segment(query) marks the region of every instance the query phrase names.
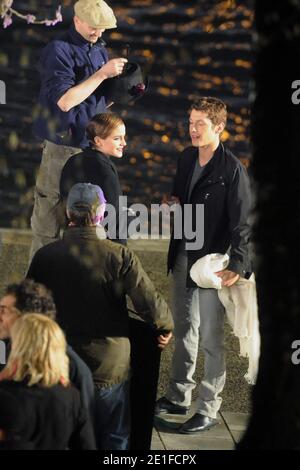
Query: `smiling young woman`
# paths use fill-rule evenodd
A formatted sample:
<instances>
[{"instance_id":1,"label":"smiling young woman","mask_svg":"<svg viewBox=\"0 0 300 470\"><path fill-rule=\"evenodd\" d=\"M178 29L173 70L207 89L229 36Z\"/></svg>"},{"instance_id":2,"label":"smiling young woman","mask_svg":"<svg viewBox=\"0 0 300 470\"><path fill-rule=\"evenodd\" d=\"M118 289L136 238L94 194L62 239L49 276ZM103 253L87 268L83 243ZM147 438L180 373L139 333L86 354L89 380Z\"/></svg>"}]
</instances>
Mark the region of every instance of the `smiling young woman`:
<instances>
[{"instance_id":1,"label":"smiling young woman","mask_svg":"<svg viewBox=\"0 0 300 470\"><path fill-rule=\"evenodd\" d=\"M123 120L117 115L113 113L102 113L93 117L87 127L86 132L90 146L82 152L71 157L63 168L60 183L60 192L62 201L66 201L70 189L77 183L89 183L100 186L103 191L107 203L114 207L116 212L116 221L113 225L115 233L107 233L109 239L126 244L125 240L127 231L125 218L119 221L119 206L120 198L123 194L120 183L117 169L110 157L122 158L126 142L125 138L126 130Z\"/></svg>"},{"instance_id":2,"label":"smiling young woman","mask_svg":"<svg viewBox=\"0 0 300 470\"><path fill-rule=\"evenodd\" d=\"M126 145L125 137L126 133L125 123L115 114L102 113L93 118L87 127L86 133L90 143L91 147L99 151L108 156L113 156L119 158L123 157L123 151Z\"/></svg>"}]
</instances>

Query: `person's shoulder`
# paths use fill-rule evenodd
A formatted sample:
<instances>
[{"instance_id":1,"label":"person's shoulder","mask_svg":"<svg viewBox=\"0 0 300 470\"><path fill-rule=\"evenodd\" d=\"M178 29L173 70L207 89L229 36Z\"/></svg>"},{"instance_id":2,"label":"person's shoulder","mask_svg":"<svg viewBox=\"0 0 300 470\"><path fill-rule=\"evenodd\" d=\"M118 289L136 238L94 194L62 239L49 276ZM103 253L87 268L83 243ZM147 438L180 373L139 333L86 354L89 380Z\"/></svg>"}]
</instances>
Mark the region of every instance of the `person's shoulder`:
<instances>
[{"instance_id":1,"label":"person's shoulder","mask_svg":"<svg viewBox=\"0 0 300 470\"><path fill-rule=\"evenodd\" d=\"M52 54L63 54L67 55L71 53L72 47L72 45L69 39L67 34L64 34L59 37L55 38L52 40L44 47L43 51L43 55Z\"/></svg>"},{"instance_id":2,"label":"person's shoulder","mask_svg":"<svg viewBox=\"0 0 300 470\"><path fill-rule=\"evenodd\" d=\"M36 253L39 254L46 253L54 250L58 247L63 243L63 239L58 239L60 240L57 240L41 247Z\"/></svg>"},{"instance_id":3,"label":"person's shoulder","mask_svg":"<svg viewBox=\"0 0 300 470\"><path fill-rule=\"evenodd\" d=\"M196 152L198 151L196 147L192 146L189 146L185 148L181 151L180 155L183 156L193 156L198 153Z\"/></svg>"},{"instance_id":4,"label":"person's shoulder","mask_svg":"<svg viewBox=\"0 0 300 470\"><path fill-rule=\"evenodd\" d=\"M187 146L189 147L184 148L179 155L179 156L178 160L179 164L184 161L185 164L189 162L189 161L193 161L196 157L198 153L198 149L196 147L192 146Z\"/></svg>"},{"instance_id":5,"label":"person's shoulder","mask_svg":"<svg viewBox=\"0 0 300 470\"><path fill-rule=\"evenodd\" d=\"M88 374L90 377L91 373L90 370L87 365L81 358L73 349L68 343L67 348L67 354L69 358L70 362L70 366L72 362L72 364L76 369L78 371L83 375L84 375Z\"/></svg>"},{"instance_id":6,"label":"person's shoulder","mask_svg":"<svg viewBox=\"0 0 300 470\"><path fill-rule=\"evenodd\" d=\"M249 176L248 171L246 167L233 153L233 152L226 148L225 151L225 170L228 181L241 181L245 182L249 180Z\"/></svg>"},{"instance_id":7,"label":"person's shoulder","mask_svg":"<svg viewBox=\"0 0 300 470\"><path fill-rule=\"evenodd\" d=\"M68 168L72 167L74 165L79 165L88 154L84 149L82 152L79 152L73 155L68 159L63 168L62 172Z\"/></svg>"},{"instance_id":8,"label":"person's shoulder","mask_svg":"<svg viewBox=\"0 0 300 470\"><path fill-rule=\"evenodd\" d=\"M245 166L239 159L230 149L225 146L223 146L227 165L232 169L234 170L236 169L241 170L245 169Z\"/></svg>"},{"instance_id":9,"label":"person's shoulder","mask_svg":"<svg viewBox=\"0 0 300 470\"><path fill-rule=\"evenodd\" d=\"M41 263L39 262L46 261L50 257L54 256L54 253L60 248L63 243L63 240L58 240L43 246L36 251L32 260L32 264Z\"/></svg>"},{"instance_id":10,"label":"person's shoulder","mask_svg":"<svg viewBox=\"0 0 300 470\"><path fill-rule=\"evenodd\" d=\"M141 267L140 260L138 256L134 251L134 250L127 246L117 243L119 246L119 255L123 266L129 266L132 268L136 269L140 269Z\"/></svg>"},{"instance_id":11,"label":"person's shoulder","mask_svg":"<svg viewBox=\"0 0 300 470\"><path fill-rule=\"evenodd\" d=\"M112 163L109 157L105 156L104 154L99 151L95 149L90 147L85 147L81 152L77 153L70 158L67 163L71 161L74 163L77 161L82 160L84 159L86 162L91 161L111 166Z\"/></svg>"},{"instance_id":12,"label":"person's shoulder","mask_svg":"<svg viewBox=\"0 0 300 470\"><path fill-rule=\"evenodd\" d=\"M97 162L107 166L109 167L114 166L114 164L110 158L99 151L97 149L89 148L89 151L88 155L92 156Z\"/></svg>"},{"instance_id":13,"label":"person's shoulder","mask_svg":"<svg viewBox=\"0 0 300 470\"><path fill-rule=\"evenodd\" d=\"M124 245L115 241L109 240L110 239L100 240L99 245L105 254L108 260L116 266L117 265L121 266L125 261L129 261L135 259L136 255L131 249Z\"/></svg>"},{"instance_id":14,"label":"person's shoulder","mask_svg":"<svg viewBox=\"0 0 300 470\"><path fill-rule=\"evenodd\" d=\"M107 238L99 241L99 245L102 250L109 256L115 257L116 258L120 258L124 256L128 250L128 248L120 243L110 240Z\"/></svg>"}]
</instances>

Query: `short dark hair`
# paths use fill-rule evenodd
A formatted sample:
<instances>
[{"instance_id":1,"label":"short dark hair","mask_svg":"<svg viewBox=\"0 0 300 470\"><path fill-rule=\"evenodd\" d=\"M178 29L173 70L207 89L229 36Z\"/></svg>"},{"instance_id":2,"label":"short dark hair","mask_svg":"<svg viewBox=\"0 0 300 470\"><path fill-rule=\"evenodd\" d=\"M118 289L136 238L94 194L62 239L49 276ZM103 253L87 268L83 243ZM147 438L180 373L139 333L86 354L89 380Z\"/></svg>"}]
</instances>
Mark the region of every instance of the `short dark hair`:
<instances>
[{"instance_id":1,"label":"short dark hair","mask_svg":"<svg viewBox=\"0 0 300 470\"><path fill-rule=\"evenodd\" d=\"M19 283L11 284L6 287L5 291L5 295L11 295L15 297L16 301L15 307L23 314L28 313L38 313L43 314L55 321L56 315L56 309L52 294L43 284L37 283L30 279L25 279Z\"/></svg>"},{"instance_id":2,"label":"short dark hair","mask_svg":"<svg viewBox=\"0 0 300 470\"><path fill-rule=\"evenodd\" d=\"M214 125L218 125L222 123L226 126L227 116L227 111L226 104L221 100L217 98L208 96L210 97L201 97L195 100L192 104L190 108L190 113L194 108L194 110L201 111L207 113L208 117Z\"/></svg>"}]
</instances>

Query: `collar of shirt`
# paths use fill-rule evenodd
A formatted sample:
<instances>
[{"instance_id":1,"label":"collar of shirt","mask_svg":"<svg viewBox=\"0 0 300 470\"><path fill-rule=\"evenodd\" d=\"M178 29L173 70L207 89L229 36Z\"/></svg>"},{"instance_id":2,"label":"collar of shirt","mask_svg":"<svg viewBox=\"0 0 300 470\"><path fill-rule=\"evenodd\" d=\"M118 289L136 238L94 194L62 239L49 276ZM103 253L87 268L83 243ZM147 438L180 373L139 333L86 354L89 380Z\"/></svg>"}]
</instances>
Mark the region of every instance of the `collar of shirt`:
<instances>
[{"instance_id":1,"label":"collar of shirt","mask_svg":"<svg viewBox=\"0 0 300 470\"><path fill-rule=\"evenodd\" d=\"M106 45L105 41L101 38L94 44L91 43L81 36L76 30L73 24L69 29L68 33L72 41L75 45L80 46L87 51L93 47L96 47L101 48L106 46Z\"/></svg>"},{"instance_id":2,"label":"collar of shirt","mask_svg":"<svg viewBox=\"0 0 300 470\"><path fill-rule=\"evenodd\" d=\"M99 150L91 146L91 144L89 144L89 147L85 148L84 151L89 157L89 158L93 157L96 158L105 164L113 168L114 172L117 173L116 167L114 163L111 159L110 156L105 154Z\"/></svg>"},{"instance_id":3,"label":"collar of shirt","mask_svg":"<svg viewBox=\"0 0 300 470\"><path fill-rule=\"evenodd\" d=\"M80 239L93 240L103 240L107 239L105 230L103 226L99 225L100 226L83 226L85 227L79 226L68 226L64 232L63 237L64 240Z\"/></svg>"}]
</instances>

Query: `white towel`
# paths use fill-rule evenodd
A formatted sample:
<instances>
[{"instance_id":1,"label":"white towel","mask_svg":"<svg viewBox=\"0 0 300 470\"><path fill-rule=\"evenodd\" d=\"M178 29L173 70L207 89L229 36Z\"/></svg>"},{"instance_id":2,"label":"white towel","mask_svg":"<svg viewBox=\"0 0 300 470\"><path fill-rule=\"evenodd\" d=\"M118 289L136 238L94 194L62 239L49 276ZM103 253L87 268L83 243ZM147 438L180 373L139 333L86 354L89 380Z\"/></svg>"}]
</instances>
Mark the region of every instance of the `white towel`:
<instances>
[{"instance_id":1,"label":"white towel","mask_svg":"<svg viewBox=\"0 0 300 470\"><path fill-rule=\"evenodd\" d=\"M199 286L203 288L209 288L222 289L222 279L214 273L225 269L229 262L229 257L227 254L223 255L217 254L211 254L201 258L194 263L190 271L190 275L193 281Z\"/></svg>"},{"instance_id":2,"label":"white towel","mask_svg":"<svg viewBox=\"0 0 300 470\"><path fill-rule=\"evenodd\" d=\"M247 373L244 376L248 383L254 384L257 376L260 351L260 341L256 287L254 274L248 279L240 278L232 287L221 287L222 280L214 273L226 269L229 262L229 258L227 254L224 255L215 253L204 256L195 262L190 271L191 278L199 287L206 288L213 288L217 289L219 298L225 309L228 320L234 334L239 338L240 348L240 355L249 359L249 365Z\"/></svg>"}]
</instances>

